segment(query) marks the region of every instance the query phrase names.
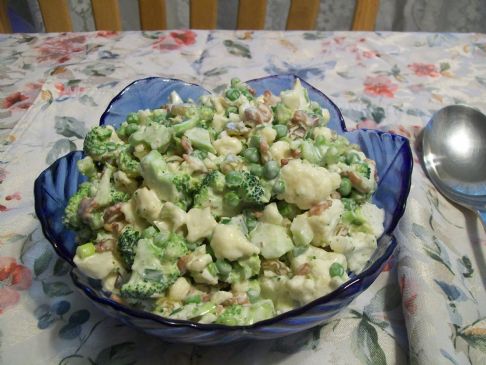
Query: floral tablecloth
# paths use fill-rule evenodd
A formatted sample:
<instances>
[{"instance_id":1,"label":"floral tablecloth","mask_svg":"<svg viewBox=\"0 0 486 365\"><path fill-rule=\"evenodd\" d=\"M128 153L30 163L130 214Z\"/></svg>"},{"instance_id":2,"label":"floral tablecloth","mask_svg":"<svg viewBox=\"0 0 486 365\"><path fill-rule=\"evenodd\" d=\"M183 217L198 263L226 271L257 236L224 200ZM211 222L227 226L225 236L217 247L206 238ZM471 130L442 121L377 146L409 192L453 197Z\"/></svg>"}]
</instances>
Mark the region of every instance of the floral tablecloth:
<instances>
[{"instance_id":1,"label":"floral tablecloth","mask_svg":"<svg viewBox=\"0 0 486 365\"><path fill-rule=\"evenodd\" d=\"M404 135L414 144L423 126L435 111L448 104L465 103L486 111L486 34L310 32L161 31L159 32L101 32L66 34L28 34L0 35L0 361L4 364L267 364L273 363L340 364L486 364L486 235L475 215L445 200L428 181L416 157L412 187L405 215L396 231L399 248L373 285L330 323L287 338L214 347L168 344L121 325L115 320L105 317L74 289L67 274L69 267L58 258L44 237L34 213L32 188L35 177L52 162L69 151L79 149L86 131L96 124L110 99L132 80L149 75L173 77L200 84L217 91L233 76L243 80L279 73L295 73L326 93L342 109L348 128L376 128Z\"/></svg>"}]
</instances>

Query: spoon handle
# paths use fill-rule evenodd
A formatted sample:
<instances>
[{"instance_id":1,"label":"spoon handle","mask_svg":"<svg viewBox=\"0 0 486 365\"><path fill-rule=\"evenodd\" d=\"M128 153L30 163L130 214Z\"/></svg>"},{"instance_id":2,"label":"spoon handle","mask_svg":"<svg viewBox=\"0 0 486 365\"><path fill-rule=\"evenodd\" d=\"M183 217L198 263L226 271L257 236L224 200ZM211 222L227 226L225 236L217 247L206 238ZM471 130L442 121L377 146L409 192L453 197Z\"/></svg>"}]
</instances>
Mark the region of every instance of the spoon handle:
<instances>
[{"instance_id":1,"label":"spoon handle","mask_svg":"<svg viewBox=\"0 0 486 365\"><path fill-rule=\"evenodd\" d=\"M477 213L483 225L483 227L486 231L486 209L479 209L478 208Z\"/></svg>"}]
</instances>

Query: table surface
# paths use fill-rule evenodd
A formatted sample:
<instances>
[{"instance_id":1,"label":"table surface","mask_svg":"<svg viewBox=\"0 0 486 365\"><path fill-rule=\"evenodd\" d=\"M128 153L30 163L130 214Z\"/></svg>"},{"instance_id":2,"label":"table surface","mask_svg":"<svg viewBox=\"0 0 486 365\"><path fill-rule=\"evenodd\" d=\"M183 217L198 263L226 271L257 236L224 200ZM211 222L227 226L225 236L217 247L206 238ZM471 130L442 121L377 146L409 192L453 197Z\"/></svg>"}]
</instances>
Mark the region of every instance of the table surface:
<instances>
[{"instance_id":1,"label":"table surface","mask_svg":"<svg viewBox=\"0 0 486 365\"><path fill-rule=\"evenodd\" d=\"M414 152L415 160L412 187L405 214L396 232L400 247L373 285L353 302L347 310L326 325L284 339L211 347L167 344L124 326L112 319L106 318L75 290L67 275L68 266L58 259L43 235L34 214L32 187L35 177L52 162L69 151L81 148L83 137L89 128L96 125L108 102L131 80L150 75L180 78L219 92L232 76L244 80L280 73L294 73L325 92L342 110L348 128L376 128L407 136L414 145L421 129L435 111L448 104L465 103L486 111L486 34L317 32L186 31L102 33L0 35L0 364L146 364L164 363L185 364L249 363L370 364L486 364L486 236L480 223L472 213L452 204L439 194L427 179Z\"/></svg>"}]
</instances>

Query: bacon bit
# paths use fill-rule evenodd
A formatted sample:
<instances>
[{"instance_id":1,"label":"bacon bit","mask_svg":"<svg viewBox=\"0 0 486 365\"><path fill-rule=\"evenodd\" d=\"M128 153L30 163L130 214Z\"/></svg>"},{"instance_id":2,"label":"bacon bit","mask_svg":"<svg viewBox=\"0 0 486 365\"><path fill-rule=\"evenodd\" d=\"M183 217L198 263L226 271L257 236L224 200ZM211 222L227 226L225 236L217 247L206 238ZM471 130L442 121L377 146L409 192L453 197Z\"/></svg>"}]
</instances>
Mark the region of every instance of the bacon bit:
<instances>
[{"instance_id":1,"label":"bacon bit","mask_svg":"<svg viewBox=\"0 0 486 365\"><path fill-rule=\"evenodd\" d=\"M187 256L181 256L177 262L177 266L181 273L182 274L184 274L187 270L187 265L189 258L189 256L185 255Z\"/></svg>"},{"instance_id":2,"label":"bacon bit","mask_svg":"<svg viewBox=\"0 0 486 365\"><path fill-rule=\"evenodd\" d=\"M319 203L316 205L315 205L309 209L309 216L318 215L319 215L326 210L332 206L332 200L326 200L326 201Z\"/></svg>"},{"instance_id":3,"label":"bacon bit","mask_svg":"<svg viewBox=\"0 0 486 365\"><path fill-rule=\"evenodd\" d=\"M263 212L259 211L253 213L254 217L258 219L262 217L263 216Z\"/></svg>"},{"instance_id":4,"label":"bacon bit","mask_svg":"<svg viewBox=\"0 0 486 365\"><path fill-rule=\"evenodd\" d=\"M341 224L338 224L336 228L336 235L339 236L346 236L348 233L348 229L345 225Z\"/></svg>"},{"instance_id":5,"label":"bacon bit","mask_svg":"<svg viewBox=\"0 0 486 365\"><path fill-rule=\"evenodd\" d=\"M264 103L270 106L275 106L278 102L278 98L271 93L271 91L267 90L265 90L263 94L263 97Z\"/></svg>"},{"instance_id":6,"label":"bacon bit","mask_svg":"<svg viewBox=\"0 0 486 365\"><path fill-rule=\"evenodd\" d=\"M289 162L289 160L287 159L281 159L280 164L281 162L281 166L284 166L288 164Z\"/></svg>"},{"instance_id":7,"label":"bacon bit","mask_svg":"<svg viewBox=\"0 0 486 365\"><path fill-rule=\"evenodd\" d=\"M112 233L116 236L119 236L124 227L125 227L126 223L125 221L121 222L116 222L104 224L104 226L103 226L105 230Z\"/></svg>"},{"instance_id":8,"label":"bacon bit","mask_svg":"<svg viewBox=\"0 0 486 365\"><path fill-rule=\"evenodd\" d=\"M124 215L122 211L121 210L123 206L123 203L118 203L106 209L103 215L103 219L105 223L111 223L124 219Z\"/></svg>"},{"instance_id":9,"label":"bacon bit","mask_svg":"<svg viewBox=\"0 0 486 365\"><path fill-rule=\"evenodd\" d=\"M272 111L268 105L264 104L259 104L257 108L260 113L262 122L265 123L269 122L273 116Z\"/></svg>"},{"instance_id":10,"label":"bacon bit","mask_svg":"<svg viewBox=\"0 0 486 365\"><path fill-rule=\"evenodd\" d=\"M301 154L300 150L296 149L292 149L290 152L291 156L294 158L299 158Z\"/></svg>"},{"instance_id":11,"label":"bacon bit","mask_svg":"<svg viewBox=\"0 0 486 365\"><path fill-rule=\"evenodd\" d=\"M343 174L349 178L353 186L357 186L361 185L362 181L362 178L353 171L344 171Z\"/></svg>"},{"instance_id":12,"label":"bacon bit","mask_svg":"<svg viewBox=\"0 0 486 365\"><path fill-rule=\"evenodd\" d=\"M113 251L115 246L115 241L112 239L107 239L102 241L101 241L96 244L95 247L96 252L99 253L109 251Z\"/></svg>"},{"instance_id":13,"label":"bacon bit","mask_svg":"<svg viewBox=\"0 0 486 365\"><path fill-rule=\"evenodd\" d=\"M210 295L207 293L205 293L201 295L201 300L204 302L208 302L210 299Z\"/></svg>"},{"instance_id":14,"label":"bacon bit","mask_svg":"<svg viewBox=\"0 0 486 365\"><path fill-rule=\"evenodd\" d=\"M310 273L311 268L309 264L307 263L304 264L297 268L296 273L296 275L306 275Z\"/></svg>"},{"instance_id":15,"label":"bacon bit","mask_svg":"<svg viewBox=\"0 0 486 365\"><path fill-rule=\"evenodd\" d=\"M255 89L254 89L249 86L247 88L251 95L255 96L256 94L256 93Z\"/></svg>"},{"instance_id":16,"label":"bacon bit","mask_svg":"<svg viewBox=\"0 0 486 365\"><path fill-rule=\"evenodd\" d=\"M93 210L96 209L97 204L95 203L94 198L83 198L80 202L78 210L79 215L82 221L86 222L89 221L90 215Z\"/></svg>"},{"instance_id":17,"label":"bacon bit","mask_svg":"<svg viewBox=\"0 0 486 365\"><path fill-rule=\"evenodd\" d=\"M183 136L181 139L181 145L184 150L187 154L191 154L193 151L193 149L190 141L187 136Z\"/></svg>"},{"instance_id":18,"label":"bacon bit","mask_svg":"<svg viewBox=\"0 0 486 365\"><path fill-rule=\"evenodd\" d=\"M292 123L297 124L304 126L307 126L308 124L308 114L301 110L296 110L291 120Z\"/></svg>"},{"instance_id":19,"label":"bacon bit","mask_svg":"<svg viewBox=\"0 0 486 365\"><path fill-rule=\"evenodd\" d=\"M289 273L290 272L290 268L282 262L281 261L276 259L271 259L273 260L265 260L263 261L261 266L263 270L266 270L271 271L279 275L285 275Z\"/></svg>"}]
</instances>

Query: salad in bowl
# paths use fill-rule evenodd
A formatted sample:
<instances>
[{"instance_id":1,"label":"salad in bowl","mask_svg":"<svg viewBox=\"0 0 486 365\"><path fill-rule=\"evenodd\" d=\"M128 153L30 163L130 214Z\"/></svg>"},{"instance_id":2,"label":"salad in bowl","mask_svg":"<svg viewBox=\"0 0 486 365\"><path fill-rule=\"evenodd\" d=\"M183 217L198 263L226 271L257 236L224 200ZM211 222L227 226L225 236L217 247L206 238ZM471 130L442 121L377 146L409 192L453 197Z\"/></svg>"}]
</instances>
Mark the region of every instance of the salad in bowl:
<instances>
[{"instance_id":1,"label":"salad in bowl","mask_svg":"<svg viewBox=\"0 0 486 365\"><path fill-rule=\"evenodd\" d=\"M101 280L103 289L115 302L171 319L236 326L251 325L303 306L333 291L361 272L377 248L377 240L384 232L385 212L370 200L377 187L378 175L375 162L367 157L360 147L328 127L330 111L311 99L298 78L292 87L275 94L268 90L259 95L249 84L234 78L221 95L202 95L199 100L184 100L173 90L166 103L155 109L146 109L130 112L119 126L101 125L90 130L84 141L84 157L77 162L78 169L87 178L67 202L63 217L65 227L76 232L77 244L73 262L88 277Z\"/></svg>"},{"instance_id":2,"label":"salad in bowl","mask_svg":"<svg viewBox=\"0 0 486 365\"><path fill-rule=\"evenodd\" d=\"M409 142L402 136L377 130L346 130L340 110L326 95L295 75L275 75L243 82L235 80L218 97L200 86L175 79L150 77L133 81L116 95L101 116L99 125L88 134L82 151L73 151L60 158L40 174L34 184L35 210L45 235L61 258L72 266L70 274L74 284L100 311L130 326L167 341L207 345L221 344L250 339L272 339L296 333L329 321L372 284L397 246L393 232L404 211L410 187L413 162Z\"/></svg>"}]
</instances>

